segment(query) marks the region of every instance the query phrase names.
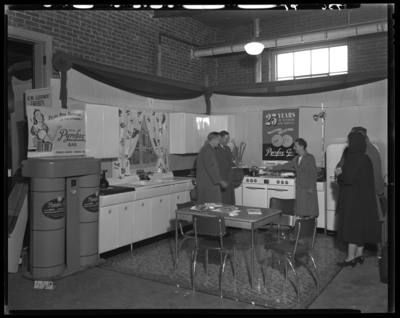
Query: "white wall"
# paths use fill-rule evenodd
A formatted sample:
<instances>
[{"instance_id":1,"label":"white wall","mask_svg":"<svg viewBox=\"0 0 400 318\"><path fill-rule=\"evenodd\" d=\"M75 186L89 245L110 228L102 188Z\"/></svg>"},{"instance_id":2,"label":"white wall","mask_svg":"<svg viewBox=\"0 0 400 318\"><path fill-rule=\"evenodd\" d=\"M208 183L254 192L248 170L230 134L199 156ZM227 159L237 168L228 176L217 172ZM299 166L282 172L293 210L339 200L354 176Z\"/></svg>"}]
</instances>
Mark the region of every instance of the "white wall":
<instances>
[{"instance_id":1,"label":"white wall","mask_svg":"<svg viewBox=\"0 0 400 318\"><path fill-rule=\"evenodd\" d=\"M325 138L324 149L326 150L329 145L335 143L342 143L346 141L347 136L353 127L357 126L361 126L367 129L367 133L372 143L376 144L380 151L382 163L382 171L383 175L387 174L387 106L352 106L354 107L336 108L325 109L326 113L325 128ZM262 112L250 112L252 113L236 114L236 138L237 142L243 141L247 143L246 149L243 158L243 164L247 164L250 167L254 165L260 166L262 162L262 124L261 120ZM299 136L307 141L308 145L308 152L314 154L318 167L321 163L322 153L322 120L314 121L313 115L319 113L322 109L314 108L300 107L299 116Z\"/></svg>"}]
</instances>

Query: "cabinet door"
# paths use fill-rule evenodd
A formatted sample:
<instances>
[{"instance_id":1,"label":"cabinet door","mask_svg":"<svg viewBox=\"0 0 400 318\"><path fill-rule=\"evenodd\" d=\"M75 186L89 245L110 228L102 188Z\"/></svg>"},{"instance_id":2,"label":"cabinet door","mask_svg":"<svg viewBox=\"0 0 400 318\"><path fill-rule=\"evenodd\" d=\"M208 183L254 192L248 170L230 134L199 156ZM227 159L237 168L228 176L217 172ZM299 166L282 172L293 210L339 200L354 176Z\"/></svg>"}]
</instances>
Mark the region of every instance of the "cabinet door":
<instances>
[{"instance_id":1,"label":"cabinet door","mask_svg":"<svg viewBox=\"0 0 400 318\"><path fill-rule=\"evenodd\" d=\"M118 205L113 206L105 207L100 209L99 226L99 253L106 252L118 248Z\"/></svg>"},{"instance_id":2,"label":"cabinet door","mask_svg":"<svg viewBox=\"0 0 400 318\"><path fill-rule=\"evenodd\" d=\"M151 237L151 232L150 227L151 223L150 206L150 199L146 199L133 202L133 242L140 241Z\"/></svg>"},{"instance_id":3,"label":"cabinet door","mask_svg":"<svg viewBox=\"0 0 400 318\"><path fill-rule=\"evenodd\" d=\"M169 129L170 133L169 144L169 152L172 154L180 154L184 153L184 137L185 133L184 132L185 128L184 121L184 113L170 113L169 116L169 124L170 122Z\"/></svg>"},{"instance_id":4,"label":"cabinet door","mask_svg":"<svg viewBox=\"0 0 400 318\"><path fill-rule=\"evenodd\" d=\"M235 191L235 199L236 205L243 205L243 195L242 191L243 189L242 184L241 186L237 188L233 191Z\"/></svg>"},{"instance_id":5,"label":"cabinet door","mask_svg":"<svg viewBox=\"0 0 400 318\"><path fill-rule=\"evenodd\" d=\"M210 121L210 116L203 116L203 120L202 133L201 132L202 138L202 145L204 145L204 144L207 139L208 134L211 132Z\"/></svg>"},{"instance_id":6,"label":"cabinet door","mask_svg":"<svg viewBox=\"0 0 400 318\"><path fill-rule=\"evenodd\" d=\"M150 199L151 221L151 236L155 236L161 234L166 233L168 230L170 222L170 212L169 214L170 206L170 195L161 196L155 197Z\"/></svg>"},{"instance_id":7,"label":"cabinet door","mask_svg":"<svg viewBox=\"0 0 400 318\"><path fill-rule=\"evenodd\" d=\"M103 106L103 150L104 148L103 158L117 158L119 154L119 148L120 144L119 135L119 116L118 111L120 110L116 107L107 106Z\"/></svg>"},{"instance_id":8,"label":"cabinet door","mask_svg":"<svg viewBox=\"0 0 400 318\"><path fill-rule=\"evenodd\" d=\"M180 203L178 204L184 203L190 201L190 196L188 201L185 192L179 192L170 195L169 223L168 231L175 230L175 224L176 214L175 212L177 208L177 204Z\"/></svg>"},{"instance_id":9,"label":"cabinet door","mask_svg":"<svg viewBox=\"0 0 400 318\"><path fill-rule=\"evenodd\" d=\"M104 130L103 123L103 109L101 105L85 104L86 118L86 156L91 157L99 158L103 158L104 154L103 131Z\"/></svg>"},{"instance_id":10,"label":"cabinet door","mask_svg":"<svg viewBox=\"0 0 400 318\"><path fill-rule=\"evenodd\" d=\"M193 135L194 151L196 153L198 153L204 143L203 142L203 138L202 134L203 128L203 116L201 115L194 115L193 123L194 137Z\"/></svg>"},{"instance_id":11,"label":"cabinet door","mask_svg":"<svg viewBox=\"0 0 400 318\"><path fill-rule=\"evenodd\" d=\"M129 202L127 203L119 204L118 207L118 247L124 246L133 243L133 202Z\"/></svg>"}]
</instances>

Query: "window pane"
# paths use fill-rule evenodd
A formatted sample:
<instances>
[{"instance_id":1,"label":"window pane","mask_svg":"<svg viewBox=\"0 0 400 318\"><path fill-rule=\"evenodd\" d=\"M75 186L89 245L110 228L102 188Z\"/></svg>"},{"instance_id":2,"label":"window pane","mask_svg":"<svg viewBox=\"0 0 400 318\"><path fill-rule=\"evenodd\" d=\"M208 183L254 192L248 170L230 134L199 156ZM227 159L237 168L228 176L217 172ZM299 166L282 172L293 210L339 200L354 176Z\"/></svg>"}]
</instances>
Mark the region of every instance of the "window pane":
<instances>
[{"instance_id":1,"label":"window pane","mask_svg":"<svg viewBox=\"0 0 400 318\"><path fill-rule=\"evenodd\" d=\"M152 148L147 148L143 149L143 162L144 164L155 163L157 162L157 156L154 152L153 148L151 147Z\"/></svg>"},{"instance_id":2,"label":"window pane","mask_svg":"<svg viewBox=\"0 0 400 318\"><path fill-rule=\"evenodd\" d=\"M139 147L137 143L137 146L132 155L130 158L130 164L138 164L140 163L139 152Z\"/></svg>"},{"instance_id":3,"label":"window pane","mask_svg":"<svg viewBox=\"0 0 400 318\"><path fill-rule=\"evenodd\" d=\"M287 77L292 77L293 75L293 53L291 52L292 53L279 54L277 57L277 66L278 78Z\"/></svg>"},{"instance_id":4,"label":"window pane","mask_svg":"<svg viewBox=\"0 0 400 318\"><path fill-rule=\"evenodd\" d=\"M348 68L348 64L347 57L348 55L347 50L347 46L337 46L339 47L334 47L330 48L330 72L347 72Z\"/></svg>"},{"instance_id":5,"label":"window pane","mask_svg":"<svg viewBox=\"0 0 400 318\"><path fill-rule=\"evenodd\" d=\"M312 50L312 74L316 74L327 73L329 72L328 65L329 65L328 60L328 55L329 51L328 48L322 48L324 49L320 49Z\"/></svg>"},{"instance_id":6,"label":"window pane","mask_svg":"<svg viewBox=\"0 0 400 318\"><path fill-rule=\"evenodd\" d=\"M306 51L295 52L294 57L295 72L295 76L309 75L311 70L310 65L310 51L308 50Z\"/></svg>"}]
</instances>

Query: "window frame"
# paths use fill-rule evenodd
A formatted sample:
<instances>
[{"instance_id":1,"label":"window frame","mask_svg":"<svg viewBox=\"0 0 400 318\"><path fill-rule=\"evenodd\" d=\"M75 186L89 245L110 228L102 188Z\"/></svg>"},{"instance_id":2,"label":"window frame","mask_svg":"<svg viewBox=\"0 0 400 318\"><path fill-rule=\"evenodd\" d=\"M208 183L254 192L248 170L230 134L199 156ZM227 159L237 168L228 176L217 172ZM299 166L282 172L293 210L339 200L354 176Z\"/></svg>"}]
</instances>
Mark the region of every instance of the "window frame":
<instances>
[{"instance_id":1,"label":"window frame","mask_svg":"<svg viewBox=\"0 0 400 318\"><path fill-rule=\"evenodd\" d=\"M141 135L142 128L143 124L145 124L148 131L148 129L147 124L144 115L142 124L139 132L139 137L137 145L139 145L139 160L143 161L143 145ZM157 166L157 159L156 162L152 163L146 163L132 164L130 161L130 171L135 170L143 168L152 168ZM128 158L129 161L132 158ZM133 153L134 153L133 151L132 155L133 157ZM152 143L151 146L152 148Z\"/></svg>"},{"instance_id":2,"label":"window frame","mask_svg":"<svg viewBox=\"0 0 400 318\"><path fill-rule=\"evenodd\" d=\"M279 54L309 50L328 48L339 46L347 46L348 54L349 57L349 46L348 41L340 41L336 41L327 43L327 42L310 43L305 45L287 46L288 47L277 48L271 49L271 76L270 80L274 82L280 82L286 80L277 80L277 55ZM286 79L292 81L304 79L313 79L319 77L326 77L339 75L348 74L348 66L347 68L347 72L342 72L333 75L329 75L329 73L323 74L318 74L312 75L312 74L301 76L291 79Z\"/></svg>"}]
</instances>

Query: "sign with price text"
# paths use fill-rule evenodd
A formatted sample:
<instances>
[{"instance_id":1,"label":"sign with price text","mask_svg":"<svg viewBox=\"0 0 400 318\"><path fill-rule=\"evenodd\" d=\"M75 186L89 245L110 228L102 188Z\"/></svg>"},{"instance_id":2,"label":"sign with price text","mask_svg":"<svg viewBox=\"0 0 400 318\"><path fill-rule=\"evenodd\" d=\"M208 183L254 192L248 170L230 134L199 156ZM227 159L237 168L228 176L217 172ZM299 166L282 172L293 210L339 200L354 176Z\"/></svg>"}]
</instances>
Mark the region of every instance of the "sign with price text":
<instances>
[{"instance_id":1,"label":"sign with price text","mask_svg":"<svg viewBox=\"0 0 400 318\"><path fill-rule=\"evenodd\" d=\"M277 110L273 110L263 111L262 128L262 144L263 142L262 157L262 161L280 161L278 160L287 161L293 159L296 154L293 148L294 146L294 141L298 138L299 124L299 109L279 109Z\"/></svg>"}]
</instances>

